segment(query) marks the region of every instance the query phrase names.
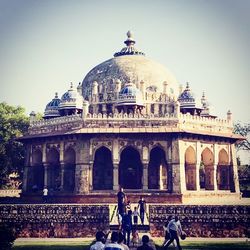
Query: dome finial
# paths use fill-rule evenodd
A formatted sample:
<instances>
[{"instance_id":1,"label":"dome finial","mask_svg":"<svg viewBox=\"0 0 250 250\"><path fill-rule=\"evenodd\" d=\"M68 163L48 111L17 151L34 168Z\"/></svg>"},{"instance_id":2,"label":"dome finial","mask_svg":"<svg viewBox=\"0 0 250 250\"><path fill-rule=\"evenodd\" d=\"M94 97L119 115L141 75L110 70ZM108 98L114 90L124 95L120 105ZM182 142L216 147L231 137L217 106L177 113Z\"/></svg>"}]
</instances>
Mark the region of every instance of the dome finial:
<instances>
[{"instance_id":1,"label":"dome finial","mask_svg":"<svg viewBox=\"0 0 250 250\"><path fill-rule=\"evenodd\" d=\"M127 37L129 38L133 37L133 33L129 30L127 33Z\"/></svg>"},{"instance_id":2,"label":"dome finial","mask_svg":"<svg viewBox=\"0 0 250 250\"><path fill-rule=\"evenodd\" d=\"M55 98L58 98L58 92L55 92Z\"/></svg>"},{"instance_id":3,"label":"dome finial","mask_svg":"<svg viewBox=\"0 0 250 250\"><path fill-rule=\"evenodd\" d=\"M73 87L73 83L71 81L70 86L71 90Z\"/></svg>"},{"instance_id":4,"label":"dome finial","mask_svg":"<svg viewBox=\"0 0 250 250\"><path fill-rule=\"evenodd\" d=\"M129 30L127 33L127 37L126 41L123 42L128 46L133 46L135 44L135 40L133 38L133 33Z\"/></svg>"}]
</instances>

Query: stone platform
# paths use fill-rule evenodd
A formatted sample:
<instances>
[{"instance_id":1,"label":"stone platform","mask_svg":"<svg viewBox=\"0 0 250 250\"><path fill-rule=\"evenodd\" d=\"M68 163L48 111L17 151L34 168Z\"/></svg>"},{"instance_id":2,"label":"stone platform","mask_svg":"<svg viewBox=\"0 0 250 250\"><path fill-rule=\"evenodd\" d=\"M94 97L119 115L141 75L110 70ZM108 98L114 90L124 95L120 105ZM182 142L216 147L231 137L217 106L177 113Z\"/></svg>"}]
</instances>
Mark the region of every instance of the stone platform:
<instances>
[{"instance_id":1,"label":"stone platform","mask_svg":"<svg viewBox=\"0 0 250 250\"><path fill-rule=\"evenodd\" d=\"M116 192L94 192L89 194L83 195L79 195L63 193L54 194L48 197L50 203L65 203L88 204L111 204L117 202L117 196ZM142 195L147 203L174 204L182 204L182 195L178 194L172 194L164 192L152 192L148 193L144 192L142 193L137 191L137 192L132 191L130 192L126 192L126 194L131 203L137 203ZM39 203L43 202L43 198L41 193L39 194L26 193L21 195L21 201L24 203Z\"/></svg>"}]
</instances>

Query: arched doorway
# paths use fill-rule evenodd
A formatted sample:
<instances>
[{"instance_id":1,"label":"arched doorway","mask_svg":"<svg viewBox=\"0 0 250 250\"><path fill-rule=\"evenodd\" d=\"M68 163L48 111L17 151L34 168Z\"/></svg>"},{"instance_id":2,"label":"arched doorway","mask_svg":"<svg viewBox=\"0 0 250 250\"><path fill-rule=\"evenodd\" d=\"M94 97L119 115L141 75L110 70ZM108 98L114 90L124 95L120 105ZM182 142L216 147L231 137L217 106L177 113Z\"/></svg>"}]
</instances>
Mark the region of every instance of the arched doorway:
<instances>
[{"instance_id":1,"label":"arched doorway","mask_svg":"<svg viewBox=\"0 0 250 250\"><path fill-rule=\"evenodd\" d=\"M64 156L64 160L65 164L64 168L63 187L62 187L64 191L72 192L74 191L75 183L75 160L76 156L75 151L73 148L69 148L65 151Z\"/></svg>"},{"instance_id":2,"label":"arched doorway","mask_svg":"<svg viewBox=\"0 0 250 250\"><path fill-rule=\"evenodd\" d=\"M223 148L221 151L220 149L219 156L217 170L217 179L218 189L223 190L229 190L230 188L230 173L229 158L227 153Z\"/></svg>"},{"instance_id":3,"label":"arched doorway","mask_svg":"<svg viewBox=\"0 0 250 250\"><path fill-rule=\"evenodd\" d=\"M150 189L154 189L167 190L168 185L167 184L168 180L167 161L166 163L165 153L163 149L157 146L152 149L150 153L150 159L148 169L148 188Z\"/></svg>"},{"instance_id":4,"label":"arched doorway","mask_svg":"<svg viewBox=\"0 0 250 250\"><path fill-rule=\"evenodd\" d=\"M185 169L186 185L186 189L189 190L196 190L197 187L196 182L196 155L195 151L193 147L189 146L186 151L185 154ZM204 178L203 181L204 183Z\"/></svg>"},{"instance_id":5,"label":"arched doorway","mask_svg":"<svg viewBox=\"0 0 250 250\"><path fill-rule=\"evenodd\" d=\"M28 189L34 192L40 191L43 190L44 182L44 170L42 162L42 154L41 150L37 149L32 154L32 165L29 169L28 174Z\"/></svg>"},{"instance_id":6,"label":"arched doorway","mask_svg":"<svg viewBox=\"0 0 250 250\"><path fill-rule=\"evenodd\" d=\"M132 147L126 147L122 152L120 157L119 170L119 185L126 189L142 189L142 165L139 152L135 149Z\"/></svg>"},{"instance_id":7,"label":"arched doorway","mask_svg":"<svg viewBox=\"0 0 250 250\"><path fill-rule=\"evenodd\" d=\"M59 190L61 182L60 179L60 166L59 157L59 153L56 148L51 148L48 153L47 155L48 169L47 179L48 181L48 188L50 192L53 191Z\"/></svg>"},{"instance_id":8,"label":"arched doorway","mask_svg":"<svg viewBox=\"0 0 250 250\"><path fill-rule=\"evenodd\" d=\"M212 190L214 189L214 156L212 152L209 148L205 148L202 153L201 156L200 176L200 187L201 189Z\"/></svg>"},{"instance_id":9,"label":"arched doorway","mask_svg":"<svg viewBox=\"0 0 250 250\"><path fill-rule=\"evenodd\" d=\"M95 153L95 155L93 167L93 189L96 190L112 190L113 188L113 167L112 156L111 152L108 148L104 147L100 147L102 148L97 149Z\"/></svg>"}]
</instances>

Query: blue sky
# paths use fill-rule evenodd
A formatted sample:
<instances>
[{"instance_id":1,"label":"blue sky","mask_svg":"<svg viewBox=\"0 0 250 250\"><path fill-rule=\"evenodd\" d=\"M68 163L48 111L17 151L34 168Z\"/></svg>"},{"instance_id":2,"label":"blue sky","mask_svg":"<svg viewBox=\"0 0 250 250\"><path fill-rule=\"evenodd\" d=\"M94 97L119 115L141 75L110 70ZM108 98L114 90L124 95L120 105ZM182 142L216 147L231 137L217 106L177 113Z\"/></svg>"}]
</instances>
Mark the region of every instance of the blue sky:
<instances>
[{"instance_id":1,"label":"blue sky","mask_svg":"<svg viewBox=\"0 0 250 250\"><path fill-rule=\"evenodd\" d=\"M213 107L214 113L223 118L229 108L232 112L234 119L244 122L250 122L249 102L250 56L250 17L248 13L250 9L250 1L225 1L215 0L205 1L201 0L193 1L116 1L72 1L56 0L52 1L8 0L0 0L0 82L1 86L0 101L6 101L11 104L24 106L28 114L32 110L43 112L45 105L54 97L54 92L58 91L60 96L67 90L71 81L76 84L81 81L90 69L103 61L112 57L113 53L120 50L126 37L126 33L129 29L133 31L138 47L150 57L166 66L175 76L180 84L184 84L188 81L197 98L201 97L202 91L206 92L207 98Z\"/></svg>"}]
</instances>

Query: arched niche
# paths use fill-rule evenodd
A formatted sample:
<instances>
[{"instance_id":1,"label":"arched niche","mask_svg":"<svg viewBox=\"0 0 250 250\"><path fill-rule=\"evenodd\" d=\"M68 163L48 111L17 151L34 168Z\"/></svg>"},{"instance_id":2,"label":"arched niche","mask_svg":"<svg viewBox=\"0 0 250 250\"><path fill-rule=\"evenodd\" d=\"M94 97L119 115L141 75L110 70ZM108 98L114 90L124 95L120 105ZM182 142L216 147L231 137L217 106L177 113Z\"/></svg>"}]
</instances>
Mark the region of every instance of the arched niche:
<instances>
[{"instance_id":1,"label":"arched niche","mask_svg":"<svg viewBox=\"0 0 250 250\"><path fill-rule=\"evenodd\" d=\"M230 188L230 184L232 185L233 183L232 173L231 168L229 164L229 158L228 154L225 149L221 149L219 152L218 158L217 175L217 185L219 190L229 190ZM231 181L232 183L230 183Z\"/></svg>"},{"instance_id":2,"label":"arched niche","mask_svg":"<svg viewBox=\"0 0 250 250\"><path fill-rule=\"evenodd\" d=\"M157 146L150 151L150 158L148 168L148 188L151 189L159 189L163 190L163 189L167 190L168 184L168 172L166 159L165 154L165 152L161 147Z\"/></svg>"},{"instance_id":3,"label":"arched niche","mask_svg":"<svg viewBox=\"0 0 250 250\"><path fill-rule=\"evenodd\" d=\"M95 154L93 168L93 189L96 190L112 190L113 188L113 168L112 155L110 150L106 147L102 146L95 151Z\"/></svg>"},{"instance_id":4,"label":"arched niche","mask_svg":"<svg viewBox=\"0 0 250 250\"><path fill-rule=\"evenodd\" d=\"M44 170L42 160L42 153L40 149L37 149L32 152L32 167L31 165L28 171L28 190L29 190L36 193L37 192L43 190L44 184Z\"/></svg>"},{"instance_id":5,"label":"arched niche","mask_svg":"<svg viewBox=\"0 0 250 250\"><path fill-rule=\"evenodd\" d=\"M199 170L200 176L200 188L202 189L209 190L213 190L214 188L214 155L212 151L207 147L202 151L201 158L200 172Z\"/></svg>"},{"instance_id":6,"label":"arched niche","mask_svg":"<svg viewBox=\"0 0 250 250\"><path fill-rule=\"evenodd\" d=\"M75 171L76 163L75 165L76 154L74 149L70 147L66 149L64 153L64 165L65 163L64 170L63 185L63 189L64 191L73 192L75 187Z\"/></svg>"},{"instance_id":7,"label":"arched niche","mask_svg":"<svg viewBox=\"0 0 250 250\"><path fill-rule=\"evenodd\" d=\"M60 178L60 169L59 154L58 150L52 146L47 153L48 172L47 176L48 180L48 188L50 192L51 193L53 193L55 191L59 190L61 181Z\"/></svg>"},{"instance_id":8,"label":"arched niche","mask_svg":"<svg viewBox=\"0 0 250 250\"><path fill-rule=\"evenodd\" d=\"M190 146L186 149L185 154L185 169L186 189L189 190L196 190L197 186L196 181L196 153L193 147L191 146Z\"/></svg>"},{"instance_id":9,"label":"arched niche","mask_svg":"<svg viewBox=\"0 0 250 250\"><path fill-rule=\"evenodd\" d=\"M130 146L129 146L122 150L120 157L119 170L119 185L126 189L142 189L142 172L143 168L140 156L138 150Z\"/></svg>"}]
</instances>

